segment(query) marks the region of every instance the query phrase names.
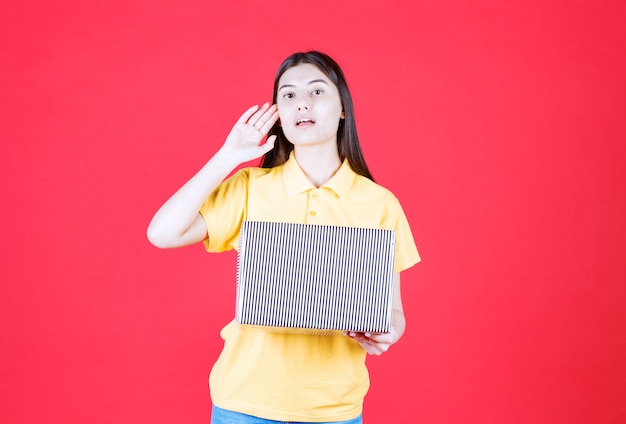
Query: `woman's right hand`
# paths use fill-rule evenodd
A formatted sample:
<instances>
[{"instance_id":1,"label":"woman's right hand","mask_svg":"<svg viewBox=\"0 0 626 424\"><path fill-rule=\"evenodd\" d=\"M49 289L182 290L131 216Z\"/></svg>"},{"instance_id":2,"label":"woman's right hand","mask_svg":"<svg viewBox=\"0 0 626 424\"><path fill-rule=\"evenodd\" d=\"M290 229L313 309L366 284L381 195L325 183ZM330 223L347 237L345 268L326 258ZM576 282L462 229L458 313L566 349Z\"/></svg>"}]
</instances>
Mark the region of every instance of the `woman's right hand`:
<instances>
[{"instance_id":1,"label":"woman's right hand","mask_svg":"<svg viewBox=\"0 0 626 424\"><path fill-rule=\"evenodd\" d=\"M230 159L240 163L246 162L258 158L262 156L273 148L276 137L275 135L271 136L263 143L262 142L267 135L269 131L279 118L276 104L275 106L265 102L260 108L257 104L245 111L233 127L220 150L224 154Z\"/></svg>"}]
</instances>

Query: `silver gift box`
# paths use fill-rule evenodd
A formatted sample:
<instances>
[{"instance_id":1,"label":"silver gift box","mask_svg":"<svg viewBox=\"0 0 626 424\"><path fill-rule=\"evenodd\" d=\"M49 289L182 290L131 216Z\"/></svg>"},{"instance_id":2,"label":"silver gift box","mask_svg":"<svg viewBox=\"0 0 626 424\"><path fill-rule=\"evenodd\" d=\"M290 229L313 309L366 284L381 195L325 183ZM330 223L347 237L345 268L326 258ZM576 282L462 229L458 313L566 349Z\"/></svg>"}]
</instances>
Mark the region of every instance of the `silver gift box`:
<instances>
[{"instance_id":1,"label":"silver gift box","mask_svg":"<svg viewBox=\"0 0 626 424\"><path fill-rule=\"evenodd\" d=\"M236 321L241 324L268 327L289 332L316 332L349 331L386 333L391 330L395 244L395 232L390 230L318 225L249 221L242 224L240 236L237 271Z\"/></svg>"}]
</instances>

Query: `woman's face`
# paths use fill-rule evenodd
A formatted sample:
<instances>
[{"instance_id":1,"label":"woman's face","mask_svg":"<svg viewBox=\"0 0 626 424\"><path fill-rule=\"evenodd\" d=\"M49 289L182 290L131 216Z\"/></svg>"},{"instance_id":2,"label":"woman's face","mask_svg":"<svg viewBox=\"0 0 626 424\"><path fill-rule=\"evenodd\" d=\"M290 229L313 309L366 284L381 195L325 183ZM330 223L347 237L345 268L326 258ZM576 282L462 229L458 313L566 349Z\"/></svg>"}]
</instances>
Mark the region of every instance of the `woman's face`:
<instances>
[{"instance_id":1,"label":"woman's face","mask_svg":"<svg viewBox=\"0 0 626 424\"><path fill-rule=\"evenodd\" d=\"M322 71L312 64L303 64L291 68L284 72L279 80L277 96L277 103L281 126L286 137L293 145L311 145L329 143L337 143L337 132L340 120L345 118L339 93L337 88Z\"/></svg>"}]
</instances>

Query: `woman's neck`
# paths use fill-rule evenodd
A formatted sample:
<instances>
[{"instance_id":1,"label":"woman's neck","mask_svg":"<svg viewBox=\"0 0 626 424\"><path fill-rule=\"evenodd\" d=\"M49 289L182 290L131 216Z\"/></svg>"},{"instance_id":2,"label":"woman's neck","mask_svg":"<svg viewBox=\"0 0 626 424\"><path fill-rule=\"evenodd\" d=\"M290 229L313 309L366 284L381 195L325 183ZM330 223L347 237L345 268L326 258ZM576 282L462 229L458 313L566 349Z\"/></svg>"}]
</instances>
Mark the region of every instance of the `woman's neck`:
<instances>
[{"instance_id":1,"label":"woman's neck","mask_svg":"<svg viewBox=\"0 0 626 424\"><path fill-rule=\"evenodd\" d=\"M342 164L335 144L332 148L324 148L321 146L294 146L294 152L295 158L304 173L314 186L319 187L325 184L335 174Z\"/></svg>"}]
</instances>

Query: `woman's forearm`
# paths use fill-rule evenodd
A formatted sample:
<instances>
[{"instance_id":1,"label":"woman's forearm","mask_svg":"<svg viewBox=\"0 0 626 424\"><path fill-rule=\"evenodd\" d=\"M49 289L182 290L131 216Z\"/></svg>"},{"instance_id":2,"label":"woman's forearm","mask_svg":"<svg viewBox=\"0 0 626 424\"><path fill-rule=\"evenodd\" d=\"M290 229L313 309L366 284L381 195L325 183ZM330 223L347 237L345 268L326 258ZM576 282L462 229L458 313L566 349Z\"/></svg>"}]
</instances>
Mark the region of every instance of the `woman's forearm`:
<instances>
[{"instance_id":1,"label":"woman's forearm","mask_svg":"<svg viewBox=\"0 0 626 424\"><path fill-rule=\"evenodd\" d=\"M220 150L209 161L158 210L148 227L147 236L151 243L158 247L165 248L178 247L199 242L206 238L207 234L206 226L199 214L199 210L205 200L226 177L233 170L240 164L260 157L273 148L275 136L269 137L266 142L262 143L263 138L278 119L277 106L266 103L260 107L256 105L244 112L233 127Z\"/></svg>"},{"instance_id":2,"label":"woman's forearm","mask_svg":"<svg viewBox=\"0 0 626 424\"><path fill-rule=\"evenodd\" d=\"M186 183L164 203L151 220L147 233L149 241L156 246L162 248L168 248L177 247L201 241L206 237L206 228L198 225L198 213L202 204L211 193L238 164L227 156L224 151L220 150Z\"/></svg>"}]
</instances>

